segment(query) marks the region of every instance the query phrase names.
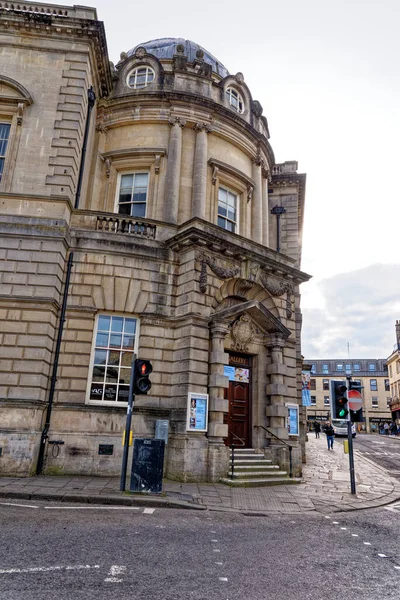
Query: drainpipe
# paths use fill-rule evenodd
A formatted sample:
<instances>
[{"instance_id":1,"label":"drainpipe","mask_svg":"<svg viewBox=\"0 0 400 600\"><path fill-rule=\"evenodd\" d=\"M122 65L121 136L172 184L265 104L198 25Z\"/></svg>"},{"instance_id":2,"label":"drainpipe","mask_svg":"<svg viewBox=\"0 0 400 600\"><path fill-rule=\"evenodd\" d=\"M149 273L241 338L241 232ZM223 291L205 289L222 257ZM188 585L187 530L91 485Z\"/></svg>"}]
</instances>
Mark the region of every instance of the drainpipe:
<instances>
[{"instance_id":1,"label":"drainpipe","mask_svg":"<svg viewBox=\"0 0 400 600\"><path fill-rule=\"evenodd\" d=\"M86 122L83 143L82 150L80 167L74 206L75 209L79 208L80 197L83 178L84 169L88 136L89 132L91 112L94 106L96 98L92 85L88 90L88 105Z\"/></svg>"},{"instance_id":2,"label":"drainpipe","mask_svg":"<svg viewBox=\"0 0 400 600\"><path fill-rule=\"evenodd\" d=\"M36 474L39 475L42 473L44 460L45 447L49 429L54 396L55 387L57 380L57 373L62 337L65 319L69 286L73 262L73 252L71 252L68 259L66 275L60 319L53 366L51 380L45 425L41 435L40 445L37 465Z\"/></svg>"}]
</instances>

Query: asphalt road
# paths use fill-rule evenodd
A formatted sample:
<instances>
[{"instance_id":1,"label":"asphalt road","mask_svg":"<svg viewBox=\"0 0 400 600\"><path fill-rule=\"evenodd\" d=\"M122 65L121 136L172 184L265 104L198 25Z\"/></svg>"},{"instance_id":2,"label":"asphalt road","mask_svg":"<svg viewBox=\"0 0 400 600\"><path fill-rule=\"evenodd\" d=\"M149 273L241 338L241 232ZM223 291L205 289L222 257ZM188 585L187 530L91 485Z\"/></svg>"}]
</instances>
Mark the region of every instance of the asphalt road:
<instances>
[{"instance_id":1,"label":"asphalt road","mask_svg":"<svg viewBox=\"0 0 400 600\"><path fill-rule=\"evenodd\" d=\"M248 517L235 513L183 511L167 509L128 509L26 502L0 499L0 600L115 600L188 600L305 600L382 600L398 598L400 585L399 529L400 505L385 509L338 514L334 516L311 515L272 517Z\"/></svg>"},{"instance_id":2,"label":"asphalt road","mask_svg":"<svg viewBox=\"0 0 400 600\"><path fill-rule=\"evenodd\" d=\"M399 480L400 480L400 440L389 436L365 434L361 434L356 436L354 440L354 449L358 451L364 456L387 470L389 474Z\"/></svg>"}]
</instances>

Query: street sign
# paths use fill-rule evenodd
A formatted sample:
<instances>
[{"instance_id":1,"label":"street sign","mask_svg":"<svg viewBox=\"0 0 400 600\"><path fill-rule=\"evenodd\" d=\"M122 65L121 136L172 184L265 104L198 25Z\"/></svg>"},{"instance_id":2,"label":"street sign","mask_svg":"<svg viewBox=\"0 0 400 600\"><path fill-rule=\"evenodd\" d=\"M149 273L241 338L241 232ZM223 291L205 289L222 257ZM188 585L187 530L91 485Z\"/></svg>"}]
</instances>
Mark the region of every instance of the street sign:
<instances>
[{"instance_id":1,"label":"street sign","mask_svg":"<svg viewBox=\"0 0 400 600\"><path fill-rule=\"evenodd\" d=\"M351 389L348 392L349 406L352 411L356 412L362 409L363 402L362 395L357 390Z\"/></svg>"}]
</instances>

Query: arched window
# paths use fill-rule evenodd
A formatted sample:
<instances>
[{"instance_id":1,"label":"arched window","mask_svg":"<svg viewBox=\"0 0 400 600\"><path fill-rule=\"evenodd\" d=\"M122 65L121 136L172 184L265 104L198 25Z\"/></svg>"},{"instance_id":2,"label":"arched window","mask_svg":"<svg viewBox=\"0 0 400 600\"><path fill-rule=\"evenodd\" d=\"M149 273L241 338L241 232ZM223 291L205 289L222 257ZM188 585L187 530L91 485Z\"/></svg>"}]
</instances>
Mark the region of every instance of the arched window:
<instances>
[{"instance_id":1,"label":"arched window","mask_svg":"<svg viewBox=\"0 0 400 600\"><path fill-rule=\"evenodd\" d=\"M150 83L154 81L155 77L155 73L151 67L145 66L140 66L133 69L129 74L127 80L129 87L136 89L140 89L146 87Z\"/></svg>"},{"instance_id":2,"label":"arched window","mask_svg":"<svg viewBox=\"0 0 400 600\"><path fill-rule=\"evenodd\" d=\"M225 92L230 106L237 112L241 114L242 112L243 114L244 107L244 103L242 98L238 91L236 89L229 87Z\"/></svg>"}]
</instances>

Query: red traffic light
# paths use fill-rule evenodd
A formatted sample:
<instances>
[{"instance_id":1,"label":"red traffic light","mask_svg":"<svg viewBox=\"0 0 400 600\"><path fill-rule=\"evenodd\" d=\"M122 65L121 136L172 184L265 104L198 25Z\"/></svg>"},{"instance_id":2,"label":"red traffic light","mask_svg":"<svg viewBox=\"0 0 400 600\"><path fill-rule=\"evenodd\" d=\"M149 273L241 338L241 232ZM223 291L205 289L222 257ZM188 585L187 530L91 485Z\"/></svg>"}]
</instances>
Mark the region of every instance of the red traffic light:
<instances>
[{"instance_id":1,"label":"red traffic light","mask_svg":"<svg viewBox=\"0 0 400 600\"><path fill-rule=\"evenodd\" d=\"M135 379L134 394L147 394L150 389L152 385L149 376L153 370L150 360L143 360L137 359L135 362Z\"/></svg>"}]
</instances>

